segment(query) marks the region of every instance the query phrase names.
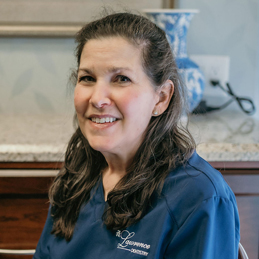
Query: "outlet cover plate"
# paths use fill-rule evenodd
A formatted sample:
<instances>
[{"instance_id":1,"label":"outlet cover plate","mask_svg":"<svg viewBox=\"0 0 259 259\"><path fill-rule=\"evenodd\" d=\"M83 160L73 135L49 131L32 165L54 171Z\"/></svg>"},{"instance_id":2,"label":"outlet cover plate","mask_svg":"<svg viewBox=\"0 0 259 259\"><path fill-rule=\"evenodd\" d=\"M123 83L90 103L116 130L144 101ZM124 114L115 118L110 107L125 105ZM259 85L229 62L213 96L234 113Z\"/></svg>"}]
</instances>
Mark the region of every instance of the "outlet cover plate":
<instances>
[{"instance_id":1,"label":"outlet cover plate","mask_svg":"<svg viewBox=\"0 0 259 259\"><path fill-rule=\"evenodd\" d=\"M228 95L222 91L221 90L214 87L210 84L210 80L219 80L224 87L226 83L229 82L229 72L230 60L229 56L207 55L190 55L190 59L194 61L197 65L198 64L205 77L205 88L204 95L207 96L212 96L225 97Z\"/></svg>"}]
</instances>

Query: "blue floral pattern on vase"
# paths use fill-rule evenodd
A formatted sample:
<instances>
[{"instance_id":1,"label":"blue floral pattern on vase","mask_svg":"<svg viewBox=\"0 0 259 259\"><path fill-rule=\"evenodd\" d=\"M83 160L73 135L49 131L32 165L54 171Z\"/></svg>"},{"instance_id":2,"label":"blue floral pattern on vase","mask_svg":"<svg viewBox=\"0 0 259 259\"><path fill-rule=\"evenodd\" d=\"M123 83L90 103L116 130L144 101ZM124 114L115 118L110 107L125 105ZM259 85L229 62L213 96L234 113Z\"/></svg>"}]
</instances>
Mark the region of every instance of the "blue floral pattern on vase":
<instances>
[{"instance_id":1,"label":"blue floral pattern on vase","mask_svg":"<svg viewBox=\"0 0 259 259\"><path fill-rule=\"evenodd\" d=\"M204 88L204 76L198 65L188 58L187 51L186 43L187 33L191 20L196 12L190 10L186 11L174 9L161 9L159 10L144 10L148 17L162 29L166 32L170 45L174 54L179 71L183 81L188 89L188 98L189 108L190 112L194 110L202 99Z\"/></svg>"}]
</instances>

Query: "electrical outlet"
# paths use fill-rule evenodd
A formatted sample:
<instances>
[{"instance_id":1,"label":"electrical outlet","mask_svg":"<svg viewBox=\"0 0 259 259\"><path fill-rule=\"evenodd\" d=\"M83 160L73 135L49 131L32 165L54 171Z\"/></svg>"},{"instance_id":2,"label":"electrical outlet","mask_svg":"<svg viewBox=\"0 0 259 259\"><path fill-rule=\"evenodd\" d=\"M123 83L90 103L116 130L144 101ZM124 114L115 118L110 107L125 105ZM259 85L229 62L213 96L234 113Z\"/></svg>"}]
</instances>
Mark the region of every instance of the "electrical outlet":
<instances>
[{"instance_id":1,"label":"electrical outlet","mask_svg":"<svg viewBox=\"0 0 259 259\"><path fill-rule=\"evenodd\" d=\"M204 75L205 79L205 86L204 95L206 96L210 96L225 97L228 95L222 91L218 89L216 89L210 84L210 80L219 80L222 86L223 85L224 86L228 81L229 83L229 69L230 61L229 56L204 55L190 55L190 59L194 61L200 68Z\"/></svg>"}]
</instances>

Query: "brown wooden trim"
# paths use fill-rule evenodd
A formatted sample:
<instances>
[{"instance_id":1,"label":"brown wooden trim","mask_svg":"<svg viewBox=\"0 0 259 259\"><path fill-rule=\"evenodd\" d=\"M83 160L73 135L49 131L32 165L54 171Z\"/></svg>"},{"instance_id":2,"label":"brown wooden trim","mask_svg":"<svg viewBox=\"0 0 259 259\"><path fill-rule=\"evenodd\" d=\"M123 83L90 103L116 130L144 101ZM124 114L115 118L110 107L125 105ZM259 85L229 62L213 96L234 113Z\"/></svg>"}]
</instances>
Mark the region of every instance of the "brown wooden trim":
<instances>
[{"instance_id":1,"label":"brown wooden trim","mask_svg":"<svg viewBox=\"0 0 259 259\"><path fill-rule=\"evenodd\" d=\"M62 168L63 162L0 162L0 169L53 169L53 170Z\"/></svg>"},{"instance_id":2,"label":"brown wooden trim","mask_svg":"<svg viewBox=\"0 0 259 259\"><path fill-rule=\"evenodd\" d=\"M167 9L174 8L175 8L175 0L163 0L163 8Z\"/></svg>"},{"instance_id":3,"label":"brown wooden trim","mask_svg":"<svg viewBox=\"0 0 259 259\"><path fill-rule=\"evenodd\" d=\"M209 162L214 168L219 169L259 169L259 161L211 161Z\"/></svg>"},{"instance_id":4,"label":"brown wooden trim","mask_svg":"<svg viewBox=\"0 0 259 259\"><path fill-rule=\"evenodd\" d=\"M0 180L0 195L15 194L25 194L27 195L32 194L30 195L39 194L48 194L48 191L50 186L54 179L53 177L5 177L1 177Z\"/></svg>"},{"instance_id":5,"label":"brown wooden trim","mask_svg":"<svg viewBox=\"0 0 259 259\"><path fill-rule=\"evenodd\" d=\"M251 197L256 197L254 196L259 197L259 194L257 193L236 193L235 191L235 196L241 196L239 197L243 196L247 196L246 197L250 196Z\"/></svg>"},{"instance_id":6,"label":"brown wooden trim","mask_svg":"<svg viewBox=\"0 0 259 259\"><path fill-rule=\"evenodd\" d=\"M1 255L0 253L0 259L32 259L32 255L19 255L3 254ZM29 248L34 247L35 250L35 246L36 247L34 243L33 244L34 246L29 245L25 248L25 250L28 246ZM17 246L17 249L22 249L19 243ZM13 247L11 244L10 249L14 249L14 245ZM3 248L7 249L7 247L3 247ZM1 247L2 248L2 244Z\"/></svg>"},{"instance_id":7,"label":"brown wooden trim","mask_svg":"<svg viewBox=\"0 0 259 259\"><path fill-rule=\"evenodd\" d=\"M259 161L212 161L210 162L209 162L213 167L220 171L224 174L259 174ZM0 169L51 169L56 170L60 169L63 165L63 162L0 162Z\"/></svg>"},{"instance_id":8,"label":"brown wooden trim","mask_svg":"<svg viewBox=\"0 0 259 259\"><path fill-rule=\"evenodd\" d=\"M259 169L230 169L224 168L226 169L219 168L215 168L218 170L224 175L259 175Z\"/></svg>"},{"instance_id":9,"label":"brown wooden trim","mask_svg":"<svg viewBox=\"0 0 259 259\"><path fill-rule=\"evenodd\" d=\"M0 202L2 198L3 199L27 199L25 200L30 199L48 199L49 197L48 198L48 193L37 193L23 194L17 193L19 194L1 194L0 192Z\"/></svg>"},{"instance_id":10,"label":"brown wooden trim","mask_svg":"<svg viewBox=\"0 0 259 259\"><path fill-rule=\"evenodd\" d=\"M175 0L170 0L170 8L174 8L175 6Z\"/></svg>"}]
</instances>

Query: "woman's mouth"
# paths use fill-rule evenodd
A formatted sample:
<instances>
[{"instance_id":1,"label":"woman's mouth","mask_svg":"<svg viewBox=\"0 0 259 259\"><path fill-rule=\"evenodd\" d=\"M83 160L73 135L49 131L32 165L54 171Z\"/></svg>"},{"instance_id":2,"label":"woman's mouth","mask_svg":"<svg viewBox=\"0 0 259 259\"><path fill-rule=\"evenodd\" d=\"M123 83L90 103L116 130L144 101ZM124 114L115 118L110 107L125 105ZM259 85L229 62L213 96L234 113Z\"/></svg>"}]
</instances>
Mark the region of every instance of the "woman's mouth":
<instances>
[{"instance_id":1,"label":"woman's mouth","mask_svg":"<svg viewBox=\"0 0 259 259\"><path fill-rule=\"evenodd\" d=\"M96 123L99 124L107 123L111 123L117 120L116 118L112 117L107 117L101 118L94 117L90 118L91 121Z\"/></svg>"}]
</instances>

